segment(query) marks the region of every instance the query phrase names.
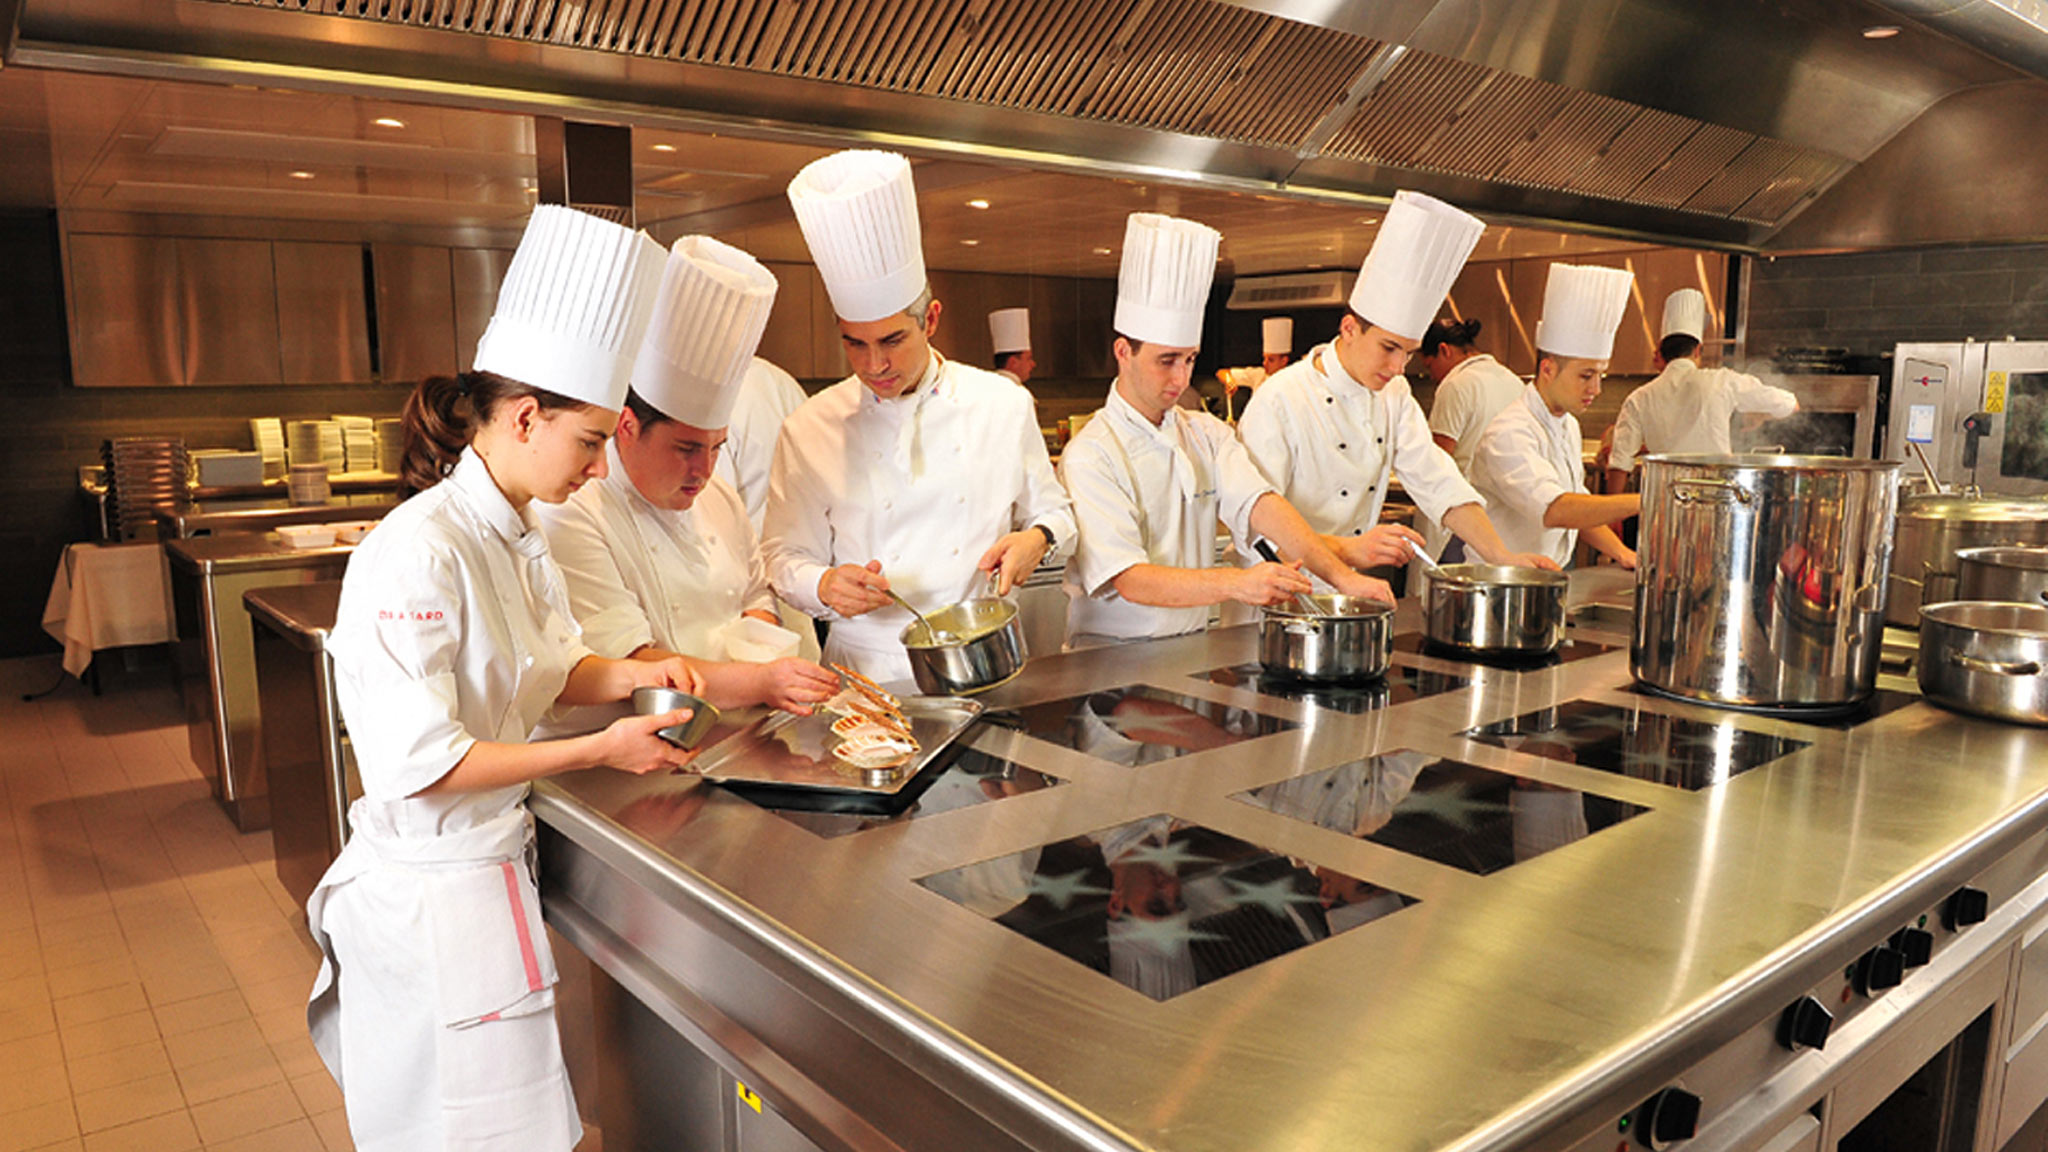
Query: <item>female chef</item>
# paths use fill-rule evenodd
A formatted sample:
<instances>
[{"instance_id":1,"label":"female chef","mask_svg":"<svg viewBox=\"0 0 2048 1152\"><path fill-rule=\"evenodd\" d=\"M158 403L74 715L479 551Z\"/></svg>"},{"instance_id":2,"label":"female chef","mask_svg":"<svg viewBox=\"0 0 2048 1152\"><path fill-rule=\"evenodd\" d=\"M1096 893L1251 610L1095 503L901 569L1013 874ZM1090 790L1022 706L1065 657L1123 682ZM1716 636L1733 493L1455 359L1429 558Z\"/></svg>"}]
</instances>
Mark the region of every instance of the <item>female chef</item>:
<instances>
[{"instance_id":1,"label":"female chef","mask_svg":"<svg viewBox=\"0 0 2048 1152\"><path fill-rule=\"evenodd\" d=\"M529 504L561 501L588 479L604 475L604 453L662 264L663 250L641 234L566 208L539 207L530 221L469 374L423 382L406 404L406 486L418 491L367 536L348 568L331 641L340 705L359 759L364 795L350 809L351 838L307 904L309 929L325 955L307 1011L314 1042L343 1092L352 1138L362 1152L463 1148L567 1152L582 1136L555 1029L553 966L531 869L532 822L523 802L532 779L594 765L641 773L679 766L689 758L653 735L688 712L625 718L578 739L527 744L528 733L553 705L617 701L642 684L698 688L682 664L598 659L579 641L562 583Z\"/></svg>"}]
</instances>

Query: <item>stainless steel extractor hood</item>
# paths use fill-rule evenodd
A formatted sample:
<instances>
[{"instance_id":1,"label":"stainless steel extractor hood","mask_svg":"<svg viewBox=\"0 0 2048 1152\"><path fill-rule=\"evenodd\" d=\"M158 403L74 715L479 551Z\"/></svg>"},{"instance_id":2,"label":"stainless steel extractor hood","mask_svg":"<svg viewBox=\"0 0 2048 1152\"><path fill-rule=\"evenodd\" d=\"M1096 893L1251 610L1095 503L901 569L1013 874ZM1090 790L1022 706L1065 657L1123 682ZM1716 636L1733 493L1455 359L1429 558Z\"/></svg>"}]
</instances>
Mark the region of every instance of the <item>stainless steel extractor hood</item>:
<instances>
[{"instance_id":1,"label":"stainless steel extractor hood","mask_svg":"<svg viewBox=\"0 0 2048 1152\"><path fill-rule=\"evenodd\" d=\"M2029 166L2033 140L2010 138L2020 111L2048 105L2048 82L1987 52L1893 11L1928 0L1264 0L875 0L858 3L722 0L677 5L653 0L22 0L10 58L15 64L354 91L638 125L707 128L825 142L872 141L937 154L1325 199L1380 198L1401 187L1425 189L1497 218L1555 223L1749 251L2048 236L2048 206L1986 214L1983 204L1918 205L1919 224L1899 216L1865 170L1895 170L1930 111L1968 120L1977 161ZM1905 24L1906 35L1875 41L1862 33L1876 23Z\"/></svg>"}]
</instances>

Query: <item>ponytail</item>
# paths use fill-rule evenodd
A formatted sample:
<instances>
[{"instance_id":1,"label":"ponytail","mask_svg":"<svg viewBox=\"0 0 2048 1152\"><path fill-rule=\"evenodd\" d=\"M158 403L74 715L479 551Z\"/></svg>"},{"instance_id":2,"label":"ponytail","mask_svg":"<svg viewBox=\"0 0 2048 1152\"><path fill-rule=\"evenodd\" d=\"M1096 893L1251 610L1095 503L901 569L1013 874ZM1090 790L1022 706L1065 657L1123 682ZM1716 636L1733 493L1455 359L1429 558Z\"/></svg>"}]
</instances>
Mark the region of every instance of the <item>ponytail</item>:
<instances>
[{"instance_id":1,"label":"ponytail","mask_svg":"<svg viewBox=\"0 0 2048 1152\"><path fill-rule=\"evenodd\" d=\"M1422 339L1419 351L1425 357L1435 356L1445 345L1468 353L1475 348L1482 324L1478 318L1469 318L1462 321L1447 319L1438 319L1429 326Z\"/></svg>"},{"instance_id":2,"label":"ponytail","mask_svg":"<svg viewBox=\"0 0 2048 1152\"><path fill-rule=\"evenodd\" d=\"M399 470L401 500L435 486L453 470L478 428L487 423L500 404L534 396L543 412L590 407L587 403L488 372L469 372L454 376L432 376L420 382L408 397L402 412L403 451Z\"/></svg>"}]
</instances>

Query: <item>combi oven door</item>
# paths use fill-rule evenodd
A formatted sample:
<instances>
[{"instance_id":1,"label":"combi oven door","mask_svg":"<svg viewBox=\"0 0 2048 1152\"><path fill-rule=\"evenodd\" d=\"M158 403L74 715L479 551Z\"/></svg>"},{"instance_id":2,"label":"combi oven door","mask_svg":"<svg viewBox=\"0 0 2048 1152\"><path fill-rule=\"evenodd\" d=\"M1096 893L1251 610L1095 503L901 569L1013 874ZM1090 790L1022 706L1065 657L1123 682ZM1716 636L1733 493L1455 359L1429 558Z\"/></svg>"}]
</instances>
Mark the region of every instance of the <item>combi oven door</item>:
<instances>
[{"instance_id":1,"label":"combi oven door","mask_svg":"<svg viewBox=\"0 0 2048 1152\"><path fill-rule=\"evenodd\" d=\"M1990 428L1980 443L1975 480L1986 492L2026 496L2048 494L2048 342L2010 342L1987 344L1983 410L1990 415Z\"/></svg>"}]
</instances>

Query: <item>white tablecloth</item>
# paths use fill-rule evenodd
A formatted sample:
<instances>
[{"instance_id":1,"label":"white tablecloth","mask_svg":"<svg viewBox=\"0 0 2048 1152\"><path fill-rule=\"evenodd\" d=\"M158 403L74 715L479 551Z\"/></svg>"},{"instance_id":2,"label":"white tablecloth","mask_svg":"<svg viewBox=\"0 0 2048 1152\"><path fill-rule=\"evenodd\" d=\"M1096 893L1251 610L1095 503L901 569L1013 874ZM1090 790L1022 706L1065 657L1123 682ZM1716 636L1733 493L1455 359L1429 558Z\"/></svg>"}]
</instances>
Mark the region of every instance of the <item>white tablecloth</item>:
<instances>
[{"instance_id":1,"label":"white tablecloth","mask_svg":"<svg viewBox=\"0 0 2048 1152\"><path fill-rule=\"evenodd\" d=\"M166 643L176 638L168 592L167 561L159 541L126 544L75 544L68 546L56 572L42 618L44 630L64 645L64 669L76 677L90 665L95 650L112 647Z\"/></svg>"}]
</instances>

